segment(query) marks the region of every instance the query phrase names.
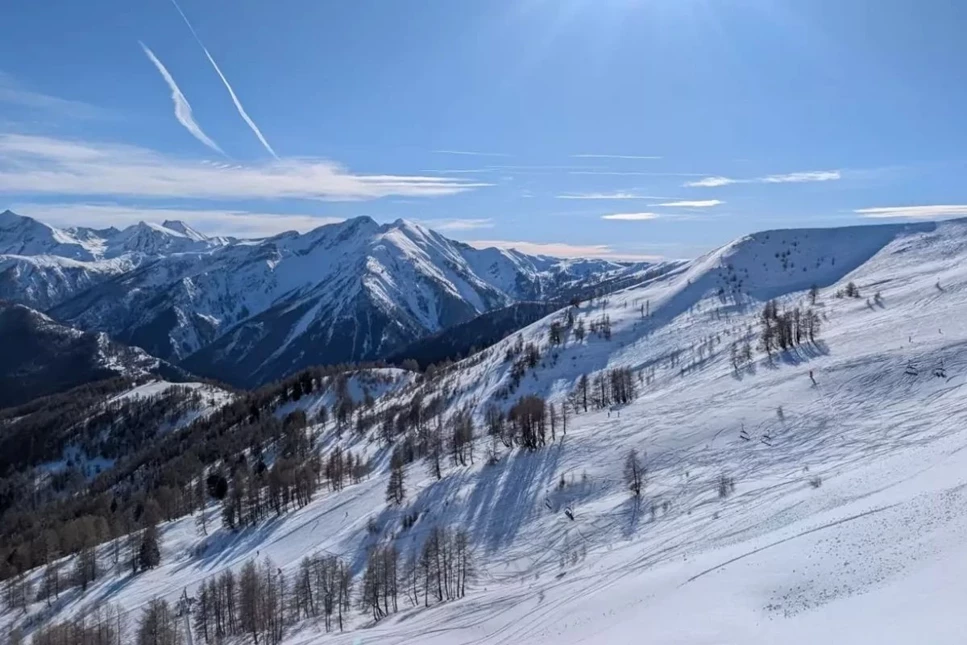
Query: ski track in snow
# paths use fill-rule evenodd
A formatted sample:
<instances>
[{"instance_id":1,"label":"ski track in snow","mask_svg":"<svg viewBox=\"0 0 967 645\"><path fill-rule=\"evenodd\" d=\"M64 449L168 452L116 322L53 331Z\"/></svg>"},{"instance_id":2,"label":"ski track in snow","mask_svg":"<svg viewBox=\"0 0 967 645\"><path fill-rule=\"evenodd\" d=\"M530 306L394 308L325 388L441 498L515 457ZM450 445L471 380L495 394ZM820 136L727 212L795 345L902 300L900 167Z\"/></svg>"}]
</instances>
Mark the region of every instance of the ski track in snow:
<instances>
[{"instance_id":1,"label":"ski track in snow","mask_svg":"<svg viewBox=\"0 0 967 645\"><path fill-rule=\"evenodd\" d=\"M82 597L65 593L54 612L59 618L114 600L133 613L158 594L173 599L227 568L237 569L257 553L291 574L309 553L340 553L359 575L369 546L368 521L398 535L404 555L437 523L466 526L476 542L478 577L466 598L425 610L401 601L401 612L373 626L367 616L354 615L348 632L323 635L319 624L303 623L289 632L287 645L321 642L462 645L614 643L753 644L963 642L960 618L967 593L961 582L967 567L967 389L967 223L817 231L773 231L746 238L657 281L614 294L603 304L581 305L585 324L608 313L614 337L568 342L526 375L511 399L530 392L558 400L584 373L625 366L655 377L629 406L569 416L566 438L533 453L505 450L498 465L485 466L485 439L480 439L474 467L448 467L441 482L430 478L421 462L407 468L407 506L387 509L384 498L389 451L377 442L317 427L320 444L339 444L372 459L374 475L335 494L322 490L309 506L234 536L220 530L201 540L190 517L164 525L163 566L144 574L103 577ZM779 299L783 305L804 302L812 280L823 288L817 309L825 315L820 342L767 361L762 354L736 374L729 364L729 345L757 323L759 298L722 302L716 290L739 274L749 292L773 297L784 283L797 289ZM497 345L487 356L470 359L452 376L453 407L474 403L477 416L510 377L504 354L516 335ZM648 476L641 506L634 504L620 479L623 458L630 447L647 454ZM378 406L406 400L416 386L394 371L404 381L372 388ZM523 339L543 343L557 313L522 330ZM333 396L325 392L284 406L279 415L301 406L311 414ZM720 500L715 484L721 473L735 479L735 493ZM861 299L838 298L832 294L851 280L861 287ZM425 513L412 529L399 533L399 518L414 509ZM350 391L359 398L364 385L354 380ZM652 316L643 320L639 308L647 301ZM865 304L879 289L883 303ZM942 362L945 377L932 376ZM919 374L904 373L912 361Z\"/></svg>"}]
</instances>

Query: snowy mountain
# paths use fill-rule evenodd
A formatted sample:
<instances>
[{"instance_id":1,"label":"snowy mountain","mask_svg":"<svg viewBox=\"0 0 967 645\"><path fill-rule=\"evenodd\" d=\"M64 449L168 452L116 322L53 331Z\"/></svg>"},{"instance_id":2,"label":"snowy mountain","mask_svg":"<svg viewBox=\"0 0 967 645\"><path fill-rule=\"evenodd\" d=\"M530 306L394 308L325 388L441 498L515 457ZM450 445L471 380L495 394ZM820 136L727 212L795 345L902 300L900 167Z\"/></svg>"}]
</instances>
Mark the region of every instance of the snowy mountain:
<instances>
[{"instance_id":1,"label":"snowy mountain","mask_svg":"<svg viewBox=\"0 0 967 645\"><path fill-rule=\"evenodd\" d=\"M55 322L43 314L23 306L0 301L0 336L3 340L3 350L0 354L0 408L26 403L38 397L58 393L83 384L105 379L120 377L136 378L152 375L162 375L173 380L187 380L188 376L183 370L149 355L140 349L121 345L102 333L84 332Z\"/></svg>"},{"instance_id":2,"label":"snowy mountain","mask_svg":"<svg viewBox=\"0 0 967 645\"><path fill-rule=\"evenodd\" d=\"M126 256L136 259L151 259L164 254L206 250L227 244L232 240L224 238L210 238L199 233L181 221L167 221L162 225L140 222L121 231L115 228L99 229L79 227L60 229L6 210L0 214L0 256L54 256L73 260L89 262Z\"/></svg>"},{"instance_id":3,"label":"snowy mountain","mask_svg":"<svg viewBox=\"0 0 967 645\"><path fill-rule=\"evenodd\" d=\"M489 348L430 376L384 373L295 377L211 415L221 425L189 428L165 437L171 456L244 435L242 455L217 454L201 474L234 471L226 490L249 490L244 521L229 527L232 494L205 498L203 509L160 523L161 562L137 573L112 565L113 542L105 542L94 554L104 572L84 586L65 590L51 608L35 598L0 617L4 626L23 625L30 631L117 602L123 615L135 621L154 599L193 598L191 622L199 643L205 595L255 560L272 590L283 589L296 608L279 611L279 624L246 622L266 643L365 642L455 644L634 642L679 643L961 643L967 524L967 398L967 221L850 228L770 231L747 236L692 262L622 291L553 312ZM258 517L258 472L282 481L275 456L294 450L285 426L298 428L326 463L325 484L306 502ZM433 550L442 530L462 531L472 548L473 565L466 593L435 594ZM323 558L338 558L351 578L352 608L327 627L322 610L304 609L307 591L324 593L314 574ZM391 544L399 553L399 580L385 613L372 610L367 594L374 583L373 553ZM368 467L347 479L330 466L347 451ZM18 578L38 589L50 568L39 565ZM631 461L644 471L640 498L628 486ZM470 449L460 438L470 418L476 440ZM393 478L402 482L400 504L393 502ZM64 553L60 567L74 566L80 557ZM191 489L191 474L169 485ZM17 561L0 546L0 563Z\"/></svg>"},{"instance_id":4,"label":"snowy mountain","mask_svg":"<svg viewBox=\"0 0 967 645\"><path fill-rule=\"evenodd\" d=\"M601 260L563 260L495 249L478 250L401 219L381 226L367 216L321 227L305 234L287 233L258 241L206 237L181 222L141 223L123 230L57 229L8 213L2 217L6 227L0 230L0 296L46 311L56 319L85 330L101 331L164 359L182 363L193 372L247 387L280 378L308 365L346 363L381 358L418 339L519 301L553 299L572 291L602 285L621 277L633 278L652 266L645 264L622 264Z\"/></svg>"},{"instance_id":5,"label":"snowy mountain","mask_svg":"<svg viewBox=\"0 0 967 645\"><path fill-rule=\"evenodd\" d=\"M44 311L108 279L169 254L194 252L199 253L231 243L230 239L205 237L181 222L169 221L162 226L142 222L125 229L56 228L6 210L0 214L0 298L19 303Z\"/></svg>"}]
</instances>

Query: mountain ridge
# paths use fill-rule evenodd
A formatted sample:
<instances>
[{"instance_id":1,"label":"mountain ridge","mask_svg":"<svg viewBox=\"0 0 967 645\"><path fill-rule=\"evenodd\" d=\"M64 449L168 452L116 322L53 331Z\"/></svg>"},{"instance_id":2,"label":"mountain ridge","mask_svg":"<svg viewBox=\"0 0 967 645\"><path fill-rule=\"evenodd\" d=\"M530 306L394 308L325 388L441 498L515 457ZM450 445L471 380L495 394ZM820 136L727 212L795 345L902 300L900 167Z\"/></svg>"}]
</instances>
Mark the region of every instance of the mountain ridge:
<instances>
[{"instance_id":1,"label":"mountain ridge","mask_svg":"<svg viewBox=\"0 0 967 645\"><path fill-rule=\"evenodd\" d=\"M587 287L621 276L633 276L654 265L603 260L567 260L500 249L477 249L402 218L383 225L366 216L321 226L305 233L288 232L267 238L245 239L208 237L178 220L153 225L142 222L123 229L58 229L6 211L0 223L0 297L18 300L79 329L104 332L172 363L184 363L191 371L242 386L253 386L312 365L375 360L421 338L519 301L550 300L577 286Z\"/></svg>"},{"instance_id":2,"label":"mountain ridge","mask_svg":"<svg viewBox=\"0 0 967 645\"><path fill-rule=\"evenodd\" d=\"M114 341L102 332L84 332L58 323L47 316L23 305L0 301L0 334L3 338L5 348L0 357L0 408L22 404L42 396L56 394L71 388L89 383L123 376L132 378L153 376L176 380L187 380L189 376L186 372L137 348L128 347Z\"/></svg>"}]
</instances>

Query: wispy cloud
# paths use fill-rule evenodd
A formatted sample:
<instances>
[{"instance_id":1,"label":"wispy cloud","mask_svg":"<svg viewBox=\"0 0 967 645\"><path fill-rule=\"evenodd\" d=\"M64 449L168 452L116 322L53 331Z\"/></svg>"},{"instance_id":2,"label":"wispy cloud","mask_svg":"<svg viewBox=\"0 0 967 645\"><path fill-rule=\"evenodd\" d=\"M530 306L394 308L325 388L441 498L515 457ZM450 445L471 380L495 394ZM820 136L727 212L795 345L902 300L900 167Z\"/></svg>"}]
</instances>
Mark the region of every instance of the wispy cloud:
<instances>
[{"instance_id":1,"label":"wispy cloud","mask_svg":"<svg viewBox=\"0 0 967 645\"><path fill-rule=\"evenodd\" d=\"M762 178L762 183L790 183L821 182L841 179L841 173L837 170L831 171L817 171L797 172L786 174L772 175Z\"/></svg>"},{"instance_id":2,"label":"wispy cloud","mask_svg":"<svg viewBox=\"0 0 967 645\"><path fill-rule=\"evenodd\" d=\"M712 177L706 177L697 181L685 182L684 187L716 187L739 183L750 183L750 180L740 180L717 176Z\"/></svg>"},{"instance_id":3,"label":"wispy cloud","mask_svg":"<svg viewBox=\"0 0 967 645\"><path fill-rule=\"evenodd\" d=\"M486 152L462 150L444 149L440 149L431 151L436 154L440 154L461 156L484 157L497 157L506 158L512 156L505 153Z\"/></svg>"},{"instance_id":4,"label":"wispy cloud","mask_svg":"<svg viewBox=\"0 0 967 645\"><path fill-rule=\"evenodd\" d=\"M711 200L687 200L667 202L658 204L656 205L663 207L699 208L705 208L714 207L725 203L720 200L713 199Z\"/></svg>"},{"instance_id":5,"label":"wispy cloud","mask_svg":"<svg viewBox=\"0 0 967 645\"><path fill-rule=\"evenodd\" d=\"M458 168L436 169L426 171L441 174L469 174L502 173L513 172L513 173L542 175L557 174L563 171L587 170L589 166L557 165L485 165L487 166L472 168ZM451 153L454 154L478 154L476 153Z\"/></svg>"},{"instance_id":6,"label":"wispy cloud","mask_svg":"<svg viewBox=\"0 0 967 645\"><path fill-rule=\"evenodd\" d=\"M109 111L83 102L64 99L37 92L24 87L10 75L0 71L0 103L61 114L74 118L87 119L102 118L110 115Z\"/></svg>"},{"instance_id":7,"label":"wispy cloud","mask_svg":"<svg viewBox=\"0 0 967 645\"><path fill-rule=\"evenodd\" d=\"M832 181L841 179L841 173L837 170L828 170L824 171L809 171L784 174L777 174L754 178L732 178L721 176L709 176L696 181L691 181L684 184L685 187L717 187L735 184L772 184L817 182Z\"/></svg>"},{"instance_id":8,"label":"wispy cloud","mask_svg":"<svg viewBox=\"0 0 967 645\"><path fill-rule=\"evenodd\" d=\"M18 134L0 134L0 193L28 195L84 195L110 197L190 198L227 200L288 198L333 201L356 201L390 197L432 197L450 195L489 185L462 181L448 177L355 174L333 162L319 159L288 159L256 164L229 164L197 161L166 155L137 146L77 141Z\"/></svg>"},{"instance_id":9,"label":"wispy cloud","mask_svg":"<svg viewBox=\"0 0 967 645\"><path fill-rule=\"evenodd\" d=\"M203 132L201 128L194 119L190 104L167 69L151 50L143 43L139 43L147 56L157 69L169 87L174 105L175 116L179 123L189 131L195 138L208 147L224 155L221 148Z\"/></svg>"},{"instance_id":10,"label":"wispy cloud","mask_svg":"<svg viewBox=\"0 0 967 645\"><path fill-rule=\"evenodd\" d=\"M572 175L595 176L636 176L659 177L702 177L705 173L673 172L626 171L622 170L613 171L609 170L573 169L568 173Z\"/></svg>"},{"instance_id":11,"label":"wispy cloud","mask_svg":"<svg viewBox=\"0 0 967 645\"><path fill-rule=\"evenodd\" d=\"M429 170L425 170L424 172L435 174L453 174L457 175L466 174L476 174L496 172L496 169L486 168L477 168L475 169L451 169Z\"/></svg>"},{"instance_id":12,"label":"wispy cloud","mask_svg":"<svg viewBox=\"0 0 967 645\"><path fill-rule=\"evenodd\" d=\"M951 217L960 217L967 216L967 205L921 205L917 206L905 206L881 207L857 209L854 212L864 217L871 218L894 218L917 219L937 219Z\"/></svg>"},{"instance_id":13,"label":"wispy cloud","mask_svg":"<svg viewBox=\"0 0 967 645\"><path fill-rule=\"evenodd\" d=\"M477 248L490 248L513 249L525 254L536 255L544 255L565 258L596 258L617 260L648 261L656 261L661 260L662 256L643 254L623 253L608 245L577 245L559 242L537 242L502 240L476 240L466 242Z\"/></svg>"},{"instance_id":14,"label":"wispy cloud","mask_svg":"<svg viewBox=\"0 0 967 645\"><path fill-rule=\"evenodd\" d=\"M658 156L626 155L614 154L575 154L570 156L571 158L594 159L634 160L660 160L664 157Z\"/></svg>"},{"instance_id":15,"label":"wispy cloud","mask_svg":"<svg viewBox=\"0 0 967 645\"><path fill-rule=\"evenodd\" d=\"M160 208L122 205L115 203L28 203L13 204L11 210L60 227L85 226L98 228L123 227L143 221L158 223L168 220L184 220L193 228L209 235L255 238L266 237L292 230L303 232L328 224L340 222L343 218L323 216L249 211L226 209Z\"/></svg>"},{"instance_id":16,"label":"wispy cloud","mask_svg":"<svg viewBox=\"0 0 967 645\"><path fill-rule=\"evenodd\" d=\"M494 224L492 219L428 219L426 220L417 220L420 224L434 230L441 231L462 231L492 228Z\"/></svg>"},{"instance_id":17,"label":"wispy cloud","mask_svg":"<svg viewBox=\"0 0 967 645\"><path fill-rule=\"evenodd\" d=\"M636 213L622 213L603 215L600 219L618 221L644 221L657 219L661 217L659 214L651 212L640 212Z\"/></svg>"},{"instance_id":18,"label":"wispy cloud","mask_svg":"<svg viewBox=\"0 0 967 645\"><path fill-rule=\"evenodd\" d=\"M589 193L569 194L557 195L556 199L575 200L629 200L652 199L660 199L662 198L652 196L642 195L630 192L614 192L612 193Z\"/></svg>"},{"instance_id":19,"label":"wispy cloud","mask_svg":"<svg viewBox=\"0 0 967 645\"><path fill-rule=\"evenodd\" d=\"M256 136L267 151L274 157L278 158L278 156L269 144L258 127L245 110L229 82L203 43L185 14L178 4L176 0L172 0L172 3L185 22L194 38L203 51L225 86L239 114Z\"/></svg>"}]
</instances>

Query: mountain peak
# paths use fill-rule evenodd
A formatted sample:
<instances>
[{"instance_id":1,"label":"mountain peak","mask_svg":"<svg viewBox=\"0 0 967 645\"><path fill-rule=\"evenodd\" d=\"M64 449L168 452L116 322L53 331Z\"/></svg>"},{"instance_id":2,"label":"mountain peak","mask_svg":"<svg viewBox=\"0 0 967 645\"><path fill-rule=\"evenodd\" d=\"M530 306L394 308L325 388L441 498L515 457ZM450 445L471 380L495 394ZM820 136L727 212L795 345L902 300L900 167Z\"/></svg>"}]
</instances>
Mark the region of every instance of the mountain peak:
<instances>
[{"instance_id":1,"label":"mountain peak","mask_svg":"<svg viewBox=\"0 0 967 645\"><path fill-rule=\"evenodd\" d=\"M343 222L343 226L352 227L367 225L375 225L376 223L374 219L370 216L366 215L363 215L347 219Z\"/></svg>"},{"instance_id":2,"label":"mountain peak","mask_svg":"<svg viewBox=\"0 0 967 645\"><path fill-rule=\"evenodd\" d=\"M175 232L197 241L200 241L208 239L205 235L197 231L181 220L166 220L161 224L164 228Z\"/></svg>"},{"instance_id":3,"label":"mountain peak","mask_svg":"<svg viewBox=\"0 0 967 645\"><path fill-rule=\"evenodd\" d=\"M0 213L0 224L11 225L16 225L31 219L20 215L8 209Z\"/></svg>"}]
</instances>

